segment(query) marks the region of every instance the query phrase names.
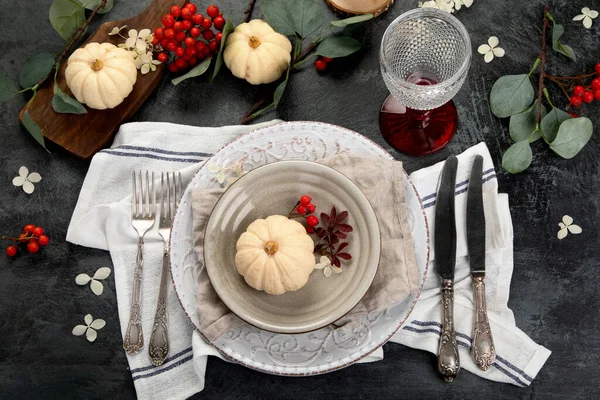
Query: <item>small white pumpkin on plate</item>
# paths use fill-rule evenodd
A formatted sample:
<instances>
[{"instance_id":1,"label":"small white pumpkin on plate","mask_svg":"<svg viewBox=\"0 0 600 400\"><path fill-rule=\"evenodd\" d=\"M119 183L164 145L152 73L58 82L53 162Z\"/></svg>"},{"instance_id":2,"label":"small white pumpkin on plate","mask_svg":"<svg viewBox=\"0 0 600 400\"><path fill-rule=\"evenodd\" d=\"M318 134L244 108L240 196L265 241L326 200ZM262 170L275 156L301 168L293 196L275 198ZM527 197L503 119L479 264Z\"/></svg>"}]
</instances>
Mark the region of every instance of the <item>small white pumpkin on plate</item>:
<instances>
[{"instance_id":1,"label":"small white pumpkin on plate","mask_svg":"<svg viewBox=\"0 0 600 400\"><path fill-rule=\"evenodd\" d=\"M315 266L315 258L313 253L314 243L311 237L307 234L304 226L298 222L281 215L273 215L263 219L258 219L252 222L238 240L236 246L235 264L239 273L244 276L246 283L255 289L264 291L269 294L279 295L289 291L296 291L305 285Z\"/></svg>"},{"instance_id":2,"label":"small white pumpkin on plate","mask_svg":"<svg viewBox=\"0 0 600 400\"><path fill-rule=\"evenodd\" d=\"M137 79L137 70L133 58L127 51L109 43L89 43L85 47L77 49L68 59L68 65L65 72L66 83L77 100L91 108L101 110L115 108L130 94Z\"/></svg>"}]
</instances>

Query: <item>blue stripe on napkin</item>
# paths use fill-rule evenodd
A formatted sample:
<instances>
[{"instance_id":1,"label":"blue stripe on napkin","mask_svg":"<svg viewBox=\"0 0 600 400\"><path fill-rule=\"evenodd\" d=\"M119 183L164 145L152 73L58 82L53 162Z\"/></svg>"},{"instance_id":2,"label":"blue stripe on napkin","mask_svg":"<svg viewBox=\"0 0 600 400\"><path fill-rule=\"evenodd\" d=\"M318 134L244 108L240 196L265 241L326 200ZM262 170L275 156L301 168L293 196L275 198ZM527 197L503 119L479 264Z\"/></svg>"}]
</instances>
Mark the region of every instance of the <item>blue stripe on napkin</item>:
<instances>
[{"instance_id":1,"label":"blue stripe on napkin","mask_svg":"<svg viewBox=\"0 0 600 400\"><path fill-rule=\"evenodd\" d=\"M133 376L133 380L142 379L154 376L170 370L193 359L193 354L188 354L192 352L192 346L174 355L166 358L164 363L159 366L150 365L143 367L133 369L130 371ZM146 371L152 371L145 374L139 374ZM179 359L177 362L172 362L178 359ZM180 359L181 356L186 356Z\"/></svg>"},{"instance_id":2,"label":"blue stripe on napkin","mask_svg":"<svg viewBox=\"0 0 600 400\"><path fill-rule=\"evenodd\" d=\"M424 204L424 208L429 208L436 204L436 201L426 202L429 200L434 199L437 195L436 193L432 193L425 196L421 199ZM484 184L492 179L497 178L493 168L483 171L483 176L482 183ZM455 191L455 196L459 195L468 191L468 186ZM468 179L463 181L456 184L456 189L457 189L468 184L469 180ZM491 174L486 177L487 174Z\"/></svg>"}]
</instances>

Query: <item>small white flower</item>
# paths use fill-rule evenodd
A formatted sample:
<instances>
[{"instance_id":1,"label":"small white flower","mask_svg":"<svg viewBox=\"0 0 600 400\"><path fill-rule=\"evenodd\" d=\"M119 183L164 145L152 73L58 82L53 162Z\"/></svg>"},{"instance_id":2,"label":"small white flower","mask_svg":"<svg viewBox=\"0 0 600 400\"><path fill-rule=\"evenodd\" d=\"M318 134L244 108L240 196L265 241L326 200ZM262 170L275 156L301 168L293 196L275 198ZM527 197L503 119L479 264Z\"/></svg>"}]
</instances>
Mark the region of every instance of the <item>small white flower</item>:
<instances>
[{"instance_id":1,"label":"small white flower","mask_svg":"<svg viewBox=\"0 0 600 400\"><path fill-rule=\"evenodd\" d=\"M422 3L419 3L419 7L426 8L435 8L451 13L454 11L454 5L455 7L454 1L450 0L429 0L431 1L426 1Z\"/></svg>"},{"instance_id":2,"label":"small white flower","mask_svg":"<svg viewBox=\"0 0 600 400\"><path fill-rule=\"evenodd\" d=\"M493 60L494 56L499 57L504 57L505 53L504 49L498 47L499 41L496 36L491 36L488 40L488 44L483 44L479 46L478 51L480 54L484 55L484 60L487 64Z\"/></svg>"},{"instance_id":3,"label":"small white flower","mask_svg":"<svg viewBox=\"0 0 600 400\"><path fill-rule=\"evenodd\" d=\"M560 229L557 234L558 239L562 239L566 237L569 232L573 234L580 234L582 231L581 227L573 223L573 218L568 215L564 215L562 218L562 222L559 222Z\"/></svg>"},{"instance_id":4,"label":"small white flower","mask_svg":"<svg viewBox=\"0 0 600 400\"><path fill-rule=\"evenodd\" d=\"M96 330L102 329L107 323L102 319L98 319L94 320L91 314L87 314L84 318L85 325L78 325L73 328L72 334L76 336L80 336L85 333L88 341L91 342L95 341L97 337L97 333Z\"/></svg>"},{"instance_id":5,"label":"small white flower","mask_svg":"<svg viewBox=\"0 0 600 400\"><path fill-rule=\"evenodd\" d=\"M454 6L456 10L460 10L463 5L467 8L468 8L473 4L473 0L454 0Z\"/></svg>"},{"instance_id":6,"label":"small white flower","mask_svg":"<svg viewBox=\"0 0 600 400\"><path fill-rule=\"evenodd\" d=\"M586 29L590 29L592 25L592 20L598 17L599 13L595 10L591 10L587 7L583 7L581 10L582 14L578 15L573 18L574 21L579 21L583 20L583 24Z\"/></svg>"},{"instance_id":7,"label":"small white flower","mask_svg":"<svg viewBox=\"0 0 600 400\"><path fill-rule=\"evenodd\" d=\"M12 182L14 186L22 186L23 190L28 194L32 194L35 188L33 184L40 182L42 178L40 174L36 172L32 172L30 175L28 168L22 165L19 170L19 176L13 178Z\"/></svg>"},{"instance_id":8,"label":"small white flower","mask_svg":"<svg viewBox=\"0 0 600 400\"><path fill-rule=\"evenodd\" d=\"M120 35L120 32L128 26L126 25L125 25L121 27L115 27L107 34L110 36L116 35Z\"/></svg>"},{"instance_id":9,"label":"small white flower","mask_svg":"<svg viewBox=\"0 0 600 400\"><path fill-rule=\"evenodd\" d=\"M152 60L152 55L151 51L146 53L140 57L142 65L141 66L141 72L142 74L146 74L151 71L155 71L156 69L156 65L162 64L161 63L161 62L157 60Z\"/></svg>"},{"instance_id":10,"label":"small white flower","mask_svg":"<svg viewBox=\"0 0 600 400\"><path fill-rule=\"evenodd\" d=\"M323 270L323 273L325 277L330 277L333 273L338 274L342 273L342 269L336 266L332 265L332 264L328 257L324 256L321 256L318 263L315 265L315 269Z\"/></svg>"},{"instance_id":11,"label":"small white flower","mask_svg":"<svg viewBox=\"0 0 600 400\"><path fill-rule=\"evenodd\" d=\"M98 296L103 293L103 286L100 280L104 280L109 276L111 272L110 268L106 267L102 267L96 271L93 277L91 277L84 273L76 276L75 281L78 285L83 286L90 282L90 287L93 293Z\"/></svg>"},{"instance_id":12,"label":"small white flower","mask_svg":"<svg viewBox=\"0 0 600 400\"><path fill-rule=\"evenodd\" d=\"M147 46L148 44L145 39L148 34L150 33L150 29L142 29L139 34L134 28L128 32L129 37L125 42L125 46L131 50L136 50L138 53L143 54L146 52Z\"/></svg>"},{"instance_id":13,"label":"small white flower","mask_svg":"<svg viewBox=\"0 0 600 400\"><path fill-rule=\"evenodd\" d=\"M239 160L234 162L232 166L228 167L222 167L216 164L207 164L207 170L212 173L217 174L217 180L219 184L223 185L226 180L228 184L231 184L248 172L243 170L244 162Z\"/></svg>"}]
</instances>

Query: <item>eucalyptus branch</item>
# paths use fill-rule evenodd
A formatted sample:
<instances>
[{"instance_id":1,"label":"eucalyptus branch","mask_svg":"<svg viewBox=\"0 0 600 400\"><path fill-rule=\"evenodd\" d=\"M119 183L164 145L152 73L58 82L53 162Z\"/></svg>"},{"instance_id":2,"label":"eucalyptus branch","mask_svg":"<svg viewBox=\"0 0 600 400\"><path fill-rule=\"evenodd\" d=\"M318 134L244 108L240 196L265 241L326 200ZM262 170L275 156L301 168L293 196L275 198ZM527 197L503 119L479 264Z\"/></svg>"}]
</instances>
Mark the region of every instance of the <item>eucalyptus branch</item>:
<instances>
[{"instance_id":1,"label":"eucalyptus branch","mask_svg":"<svg viewBox=\"0 0 600 400\"><path fill-rule=\"evenodd\" d=\"M250 0L250 1L247 8L244 12L245 17L243 21L244 22L248 22L250 21L252 12L255 5L256 0Z\"/></svg>"},{"instance_id":2,"label":"eucalyptus branch","mask_svg":"<svg viewBox=\"0 0 600 400\"><path fill-rule=\"evenodd\" d=\"M541 63L540 64L540 73L538 87L538 99L536 119L536 123L538 126L541 121L542 103L543 90L544 88L545 68L546 59L547 43L546 38L547 34L547 30L549 23L548 14L549 10L547 5L545 5L544 10L544 20L542 38L542 48L540 56Z\"/></svg>"}]
</instances>

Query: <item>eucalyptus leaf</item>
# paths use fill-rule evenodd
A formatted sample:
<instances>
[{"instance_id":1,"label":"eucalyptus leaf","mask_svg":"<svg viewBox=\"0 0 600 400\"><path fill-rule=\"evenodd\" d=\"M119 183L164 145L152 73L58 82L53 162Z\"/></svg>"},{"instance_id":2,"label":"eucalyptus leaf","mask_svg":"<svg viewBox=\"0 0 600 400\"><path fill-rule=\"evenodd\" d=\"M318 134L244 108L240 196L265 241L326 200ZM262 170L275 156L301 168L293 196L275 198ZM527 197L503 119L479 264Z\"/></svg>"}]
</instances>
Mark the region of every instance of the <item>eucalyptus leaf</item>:
<instances>
[{"instance_id":1,"label":"eucalyptus leaf","mask_svg":"<svg viewBox=\"0 0 600 400\"><path fill-rule=\"evenodd\" d=\"M279 84L274 93L274 105L276 108L281 99L286 88L288 82L290 69L291 63L288 67L285 79Z\"/></svg>"},{"instance_id":2,"label":"eucalyptus leaf","mask_svg":"<svg viewBox=\"0 0 600 400\"><path fill-rule=\"evenodd\" d=\"M509 129L510 136L515 142L519 142L525 140L532 142L539 140L541 137L540 130L536 131L537 123L536 125L536 120L538 108L538 101L536 100L533 105L521 113L510 116ZM547 113L546 109L542 104L541 113L542 119Z\"/></svg>"},{"instance_id":3,"label":"eucalyptus leaf","mask_svg":"<svg viewBox=\"0 0 600 400\"><path fill-rule=\"evenodd\" d=\"M568 119L572 118L568 113L557 108L553 107L551 111L542 119L541 124L542 134L547 142L550 143L555 140L560 124Z\"/></svg>"},{"instance_id":4,"label":"eucalyptus leaf","mask_svg":"<svg viewBox=\"0 0 600 400\"><path fill-rule=\"evenodd\" d=\"M80 102L75 99L71 97L61 90L57 84L54 84L54 95L52 99L52 106L55 112L59 113L74 114L87 114L87 110L85 108Z\"/></svg>"},{"instance_id":5,"label":"eucalyptus leaf","mask_svg":"<svg viewBox=\"0 0 600 400\"><path fill-rule=\"evenodd\" d=\"M0 75L0 102L7 102L18 93L18 91L11 80L7 76Z\"/></svg>"},{"instance_id":6,"label":"eucalyptus leaf","mask_svg":"<svg viewBox=\"0 0 600 400\"><path fill-rule=\"evenodd\" d=\"M577 60L575 54L573 50L570 46L562 44L559 40L564 33L564 27L559 24L554 24L552 34L553 49L557 52L562 54L574 60Z\"/></svg>"},{"instance_id":7,"label":"eucalyptus leaf","mask_svg":"<svg viewBox=\"0 0 600 400\"><path fill-rule=\"evenodd\" d=\"M105 14L107 13L113 8L114 4L114 0L107 0L106 5L98 10L97 14ZM100 4L102 0L95 0L85 5L85 9L92 11Z\"/></svg>"},{"instance_id":8,"label":"eucalyptus leaf","mask_svg":"<svg viewBox=\"0 0 600 400\"><path fill-rule=\"evenodd\" d=\"M85 9L83 4L78 0L54 0L50 6L49 15L50 22L59 35L66 41L72 38L76 33L78 28L82 26L85 22Z\"/></svg>"},{"instance_id":9,"label":"eucalyptus leaf","mask_svg":"<svg viewBox=\"0 0 600 400\"><path fill-rule=\"evenodd\" d=\"M502 167L510 173L519 173L528 168L532 161L532 153L529 141L525 140L512 144L504 154L502 160Z\"/></svg>"},{"instance_id":10,"label":"eucalyptus leaf","mask_svg":"<svg viewBox=\"0 0 600 400\"><path fill-rule=\"evenodd\" d=\"M585 117L566 119L560 125L556 137L550 144L552 150L565 159L569 159L575 156L587 143L591 137L593 132L593 126L591 120Z\"/></svg>"},{"instance_id":11,"label":"eucalyptus leaf","mask_svg":"<svg viewBox=\"0 0 600 400\"><path fill-rule=\"evenodd\" d=\"M187 79L199 76L205 73L208 69L212 60L210 56L200 63L196 65L186 73L176 78L171 81L173 85L177 85L183 81Z\"/></svg>"},{"instance_id":12,"label":"eucalyptus leaf","mask_svg":"<svg viewBox=\"0 0 600 400\"><path fill-rule=\"evenodd\" d=\"M362 14L364 15L360 15L340 20L335 20L330 22L330 25L337 27L344 27L349 25L363 22L369 20L373 18L373 14Z\"/></svg>"},{"instance_id":13,"label":"eucalyptus leaf","mask_svg":"<svg viewBox=\"0 0 600 400\"><path fill-rule=\"evenodd\" d=\"M516 114L523 112L532 102L534 98L534 90L527 74L519 75L506 75L499 78L493 85L490 95L490 107L493 114L500 118L504 118Z\"/></svg>"},{"instance_id":14,"label":"eucalyptus leaf","mask_svg":"<svg viewBox=\"0 0 600 400\"><path fill-rule=\"evenodd\" d=\"M285 5L282 5L281 0L264 0L261 4L261 10L266 20L274 30L284 35L291 36L295 35L295 25L293 16L291 14L291 9Z\"/></svg>"},{"instance_id":15,"label":"eucalyptus leaf","mask_svg":"<svg viewBox=\"0 0 600 400\"><path fill-rule=\"evenodd\" d=\"M215 65L212 73L209 79L209 83L211 83L217 75L221 68L223 63L223 54L227 38L230 33L233 32L234 28L233 24L231 22L231 16L228 16L224 27L222 32L222 36L220 48L219 52L216 57Z\"/></svg>"},{"instance_id":16,"label":"eucalyptus leaf","mask_svg":"<svg viewBox=\"0 0 600 400\"><path fill-rule=\"evenodd\" d=\"M23 125L37 142L48 151L46 147L43 135L39 126L31 117L27 109L23 116L22 121Z\"/></svg>"},{"instance_id":17,"label":"eucalyptus leaf","mask_svg":"<svg viewBox=\"0 0 600 400\"><path fill-rule=\"evenodd\" d=\"M327 37L316 47L316 54L320 56L331 58L338 58L347 56L357 51L361 48L360 42L354 38L342 36L335 36L333 37Z\"/></svg>"},{"instance_id":18,"label":"eucalyptus leaf","mask_svg":"<svg viewBox=\"0 0 600 400\"><path fill-rule=\"evenodd\" d=\"M36 55L27 60L27 61L20 71L19 80L21 87L26 88L32 87L39 81L47 76L51 71L55 64L54 55L50 53L44 52Z\"/></svg>"},{"instance_id":19,"label":"eucalyptus leaf","mask_svg":"<svg viewBox=\"0 0 600 400\"><path fill-rule=\"evenodd\" d=\"M289 7L295 31L301 38L305 38L321 27L323 18L322 7L314 0L294 0ZM285 4L279 7L288 8Z\"/></svg>"}]
</instances>

